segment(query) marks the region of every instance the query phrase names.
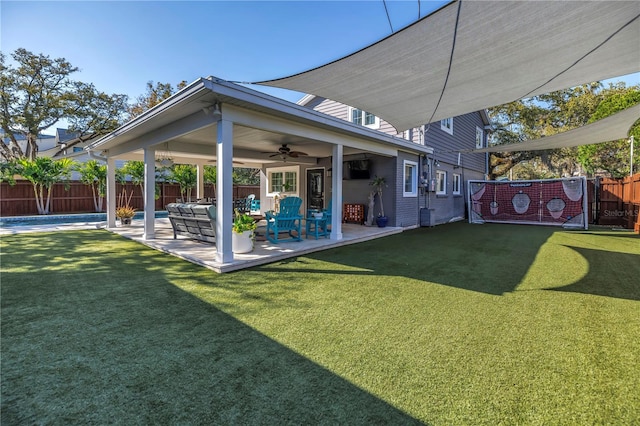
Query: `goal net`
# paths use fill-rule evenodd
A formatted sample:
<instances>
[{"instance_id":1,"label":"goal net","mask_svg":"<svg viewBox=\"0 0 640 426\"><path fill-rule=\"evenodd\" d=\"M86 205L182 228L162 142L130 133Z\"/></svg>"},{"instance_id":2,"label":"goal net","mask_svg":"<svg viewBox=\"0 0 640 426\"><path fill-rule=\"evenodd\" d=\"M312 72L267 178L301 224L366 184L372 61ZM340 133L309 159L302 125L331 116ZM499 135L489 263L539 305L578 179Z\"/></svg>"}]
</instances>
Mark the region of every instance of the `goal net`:
<instances>
[{"instance_id":1,"label":"goal net","mask_svg":"<svg viewBox=\"0 0 640 426\"><path fill-rule=\"evenodd\" d=\"M474 223L496 222L501 223L554 225L588 229L586 177L519 181L481 181L473 180L469 181L468 190L469 222Z\"/></svg>"}]
</instances>

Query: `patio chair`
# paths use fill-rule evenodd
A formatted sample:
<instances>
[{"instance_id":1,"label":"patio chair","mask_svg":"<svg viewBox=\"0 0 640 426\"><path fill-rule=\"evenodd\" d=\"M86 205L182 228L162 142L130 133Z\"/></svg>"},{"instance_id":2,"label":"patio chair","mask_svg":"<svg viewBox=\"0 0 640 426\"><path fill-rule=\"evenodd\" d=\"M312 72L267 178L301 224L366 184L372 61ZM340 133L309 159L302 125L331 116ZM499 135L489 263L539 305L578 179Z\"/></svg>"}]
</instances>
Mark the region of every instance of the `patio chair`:
<instances>
[{"instance_id":1,"label":"patio chair","mask_svg":"<svg viewBox=\"0 0 640 426\"><path fill-rule=\"evenodd\" d=\"M275 214L272 210L265 213L267 223L266 232L266 238L271 242L276 244L280 241L278 233L282 232L288 232L290 239L297 241L301 241L301 235L302 221L303 217L299 212L302 202L302 198L292 196L281 199L279 212Z\"/></svg>"},{"instance_id":2,"label":"patio chair","mask_svg":"<svg viewBox=\"0 0 640 426\"><path fill-rule=\"evenodd\" d=\"M323 215L326 219L326 231L330 231L332 216L332 200L330 199L328 204L326 208L322 210L323 214Z\"/></svg>"}]
</instances>

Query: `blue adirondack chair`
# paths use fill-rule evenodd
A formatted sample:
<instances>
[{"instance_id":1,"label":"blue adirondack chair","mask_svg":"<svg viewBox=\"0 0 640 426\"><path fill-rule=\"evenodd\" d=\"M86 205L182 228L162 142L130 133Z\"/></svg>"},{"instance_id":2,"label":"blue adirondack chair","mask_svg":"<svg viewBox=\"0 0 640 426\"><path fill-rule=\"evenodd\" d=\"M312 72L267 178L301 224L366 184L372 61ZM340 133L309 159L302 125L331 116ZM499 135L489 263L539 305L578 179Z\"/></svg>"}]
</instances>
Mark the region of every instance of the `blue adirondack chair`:
<instances>
[{"instance_id":1,"label":"blue adirondack chair","mask_svg":"<svg viewBox=\"0 0 640 426\"><path fill-rule=\"evenodd\" d=\"M302 202L302 198L291 196L282 199L280 202L280 211L276 213L269 211L265 213L267 224L266 233L266 237L270 242L275 243L281 241L278 234L281 232L288 232L290 239L301 241L301 229L303 216L299 213Z\"/></svg>"},{"instance_id":2,"label":"blue adirondack chair","mask_svg":"<svg viewBox=\"0 0 640 426\"><path fill-rule=\"evenodd\" d=\"M329 231L331 226L332 218L332 199L330 199L327 207L321 211L324 213L324 217L326 218L326 223L327 231Z\"/></svg>"}]
</instances>

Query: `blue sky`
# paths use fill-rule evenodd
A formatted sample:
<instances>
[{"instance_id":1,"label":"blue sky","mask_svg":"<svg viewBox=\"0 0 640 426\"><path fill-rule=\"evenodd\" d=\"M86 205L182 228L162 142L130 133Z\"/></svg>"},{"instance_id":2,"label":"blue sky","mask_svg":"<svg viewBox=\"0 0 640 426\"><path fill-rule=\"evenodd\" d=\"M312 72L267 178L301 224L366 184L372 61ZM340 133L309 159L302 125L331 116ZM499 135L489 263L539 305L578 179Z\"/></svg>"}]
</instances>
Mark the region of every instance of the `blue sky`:
<instances>
[{"instance_id":1,"label":"blue sky","mask_svg":"<svg viewBox=\"0 0 640 426\"><path fill-rule=\"evenodd\" d=\"M189 2L154 1L120 2L59 2L3 1L1 5L1 45L3 53L9 53L20 47L55 58L63 57L82 70L74 78L95 84L98 89L110 93L123 93L133 97L144 93L146 82L150 80L175 84L182 80L190 81L210 75L233 81L258 81L287 76L345 56L391 34L383 1L197 1ZM394 31L418 19L418 1L386 1ZM420 6L421 17L443 5L446 1L421 1ZM272 91L280 96L294 101L300 98L300 94Z\"/></svg>"},{"instance_id":2,"label":"blue sky","mask_svg":"<svg viewBox=\"0 0 640 426\"><path fill-rule=\"evenodd\" d=\"M55 58L63 57L82 70L74 75L75 79L92 83L103 92L127 94L132 99L144 93L147 81L176 84L182 80L193 81L198 78L212 75L231 81L257 81L283 77L321 65L349 54L389 35L391 31L383 1L131 1L71 1L13 1L1 0L0 5L0 45L3 53L8 54L20 47ZM439 8L449 1L413 1L387 0L389 16L395 31L423 16ZM300 93L253 87L295 102L301 97ZM625 80L630 84L639 84L639 73Z\"/></svg>"}]
</instances>

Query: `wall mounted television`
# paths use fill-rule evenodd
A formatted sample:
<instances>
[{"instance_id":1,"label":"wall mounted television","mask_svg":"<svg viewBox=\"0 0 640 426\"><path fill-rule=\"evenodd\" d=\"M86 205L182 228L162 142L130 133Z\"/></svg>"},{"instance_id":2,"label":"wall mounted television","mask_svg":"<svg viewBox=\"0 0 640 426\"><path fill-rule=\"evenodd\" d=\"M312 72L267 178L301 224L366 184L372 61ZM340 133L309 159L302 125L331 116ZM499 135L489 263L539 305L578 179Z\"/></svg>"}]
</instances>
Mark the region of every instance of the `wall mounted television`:
<instances>
[{"instance_id":1,"label":"wall mounted television","mask_svg":"<svg viewBox=\"0 0 640 426\"><path fill-rule=\"evenodd\" d=\"M347 179L370 179L370 169L371 167L370 160L352 160L346 162L346 172Z\"/></svg>"}]
</instances>

